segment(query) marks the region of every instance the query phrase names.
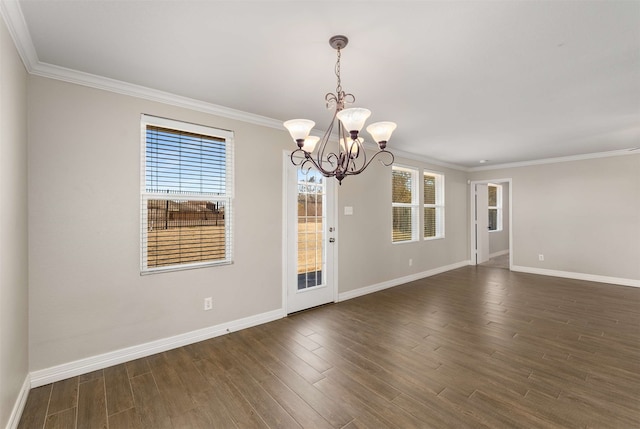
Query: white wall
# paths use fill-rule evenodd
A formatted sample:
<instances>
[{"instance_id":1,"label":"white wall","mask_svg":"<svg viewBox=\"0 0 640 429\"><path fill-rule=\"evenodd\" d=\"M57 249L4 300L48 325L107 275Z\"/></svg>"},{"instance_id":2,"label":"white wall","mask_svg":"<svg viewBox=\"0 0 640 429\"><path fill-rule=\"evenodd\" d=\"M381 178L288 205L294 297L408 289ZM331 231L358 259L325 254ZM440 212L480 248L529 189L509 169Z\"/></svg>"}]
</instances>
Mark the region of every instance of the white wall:
<instances>
[{"instance_id":1,"label":"white wall","mask_svg":"<svg viewBox=\"0 0 640 429\"><path fill-rule=\"evenodd\" d=\"M512 177L512 190L513 262L515 266L633 280L640 281L640 154L625 155L478 172L469 175L472 180ZM538 261L538 254L544 254L544 261Z\"/></svg>"},{"instance_id":2,"label":"white wall","mask_svg":"<svg viewBox=\"0 0 640 429\"><path fill-rule=\"evenodd\" d=\"M28 300L27 223L26 219L27 205L27 74L5 25L4 21L0 18L0 199L1 203L0 218L0 427L6 427L20 396L20 392L28 373Z\"/></svg>"}]
</instances>

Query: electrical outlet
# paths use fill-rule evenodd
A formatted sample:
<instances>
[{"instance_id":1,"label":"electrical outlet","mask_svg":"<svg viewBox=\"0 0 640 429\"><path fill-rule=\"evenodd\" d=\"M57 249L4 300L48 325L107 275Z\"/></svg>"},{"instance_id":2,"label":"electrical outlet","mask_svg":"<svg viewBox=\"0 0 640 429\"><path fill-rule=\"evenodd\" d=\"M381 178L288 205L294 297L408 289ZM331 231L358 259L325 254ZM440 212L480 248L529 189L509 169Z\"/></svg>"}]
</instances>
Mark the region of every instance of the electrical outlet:
<instances>
[{"instance_id":1,"label":"electrical outlet","mask_svg":"<svg viewBox=\"0 0 640 429\"><path fill-rule=\"evenodd\" d=\"M543 254L540 254L538 255L539 261L544 261L544 256Z\"/></svg>"},{"instance_id":2,"label":"electrical outlet","mask_svg":"<svg viewBox=\"0 0 640 429\"><path fill-rule=\"evenodd\" d=\"M206 297L204 300L204 310L210 310L213 308L212 297Z\"/></svg>"},{"instance_id":3,"label":"electrical outlet","mask_svg":"<svg viewBox=\"0 0 640 429\"><path fill-rule=\"evenodd\" d=\"M412 266L413 261L410 257L409 262L409 266Z\"/></svg>"}]
</instances>

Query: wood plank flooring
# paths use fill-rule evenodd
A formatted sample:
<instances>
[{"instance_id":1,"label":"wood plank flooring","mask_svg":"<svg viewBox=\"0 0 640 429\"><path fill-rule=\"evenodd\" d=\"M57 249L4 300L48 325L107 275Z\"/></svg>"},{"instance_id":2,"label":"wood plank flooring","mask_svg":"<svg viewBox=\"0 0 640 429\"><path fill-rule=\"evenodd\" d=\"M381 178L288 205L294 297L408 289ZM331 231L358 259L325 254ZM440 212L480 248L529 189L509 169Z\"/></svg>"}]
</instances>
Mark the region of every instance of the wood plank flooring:
<instances>
[{"instance_id":1,"label":"wood plank flooring","mask_svg":"<svg viewBox=\"0 0 640 429\"><path fill-rule=\"evenodd\" d=\"M134 428L346 428L640 428L640 289L520 273L488 267L466 267L376 293L304 312L273 322L30 390L19 428L37 429Z\"/></svg>"}]
</instances>

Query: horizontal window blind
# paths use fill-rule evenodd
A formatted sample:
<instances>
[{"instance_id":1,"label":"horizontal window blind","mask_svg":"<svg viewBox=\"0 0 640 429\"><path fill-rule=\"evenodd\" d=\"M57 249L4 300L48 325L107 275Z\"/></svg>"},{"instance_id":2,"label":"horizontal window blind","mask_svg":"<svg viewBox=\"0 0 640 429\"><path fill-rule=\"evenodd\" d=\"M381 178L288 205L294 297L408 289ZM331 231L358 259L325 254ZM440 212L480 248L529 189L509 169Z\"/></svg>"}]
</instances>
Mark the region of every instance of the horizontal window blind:
<instances>
[{"instance_id":1,"label":"horizontal window blind","mask_svg":"<svg viewBox=\"0 0 640 429\"><path fill-rule=\"evenodd\" d=\"M411 204L413 200L413 175L410 170L402 169L392 169L392 203L400 203Z\"/></svg>"},{"instance_id":2,"label":"horizontal window blind","mask_svg":"<svg viewBox=\"0 0 640 429\"><path fill-rule=\"evenodd\" d=\"M424 171L423 174L423 238L427 239L434 238L439 238L444 236L444 185L443 187L444 176L440 174Z\"/></svg>"},{"instance_id":3,"label":"horizontal window blind","mask_svg":"<svg viewBox=\"0 0 640 429\"><path fill-rule=\"evenodd\" d=\"M437 224L436 207L426 207L425 205L424 212L424 237L436 237L437 233Z\"/></svg>"},{"instance_id":4,"label":"horizontal window blind","mask_svg":"<svg viewBox=\"0 0 640 429\"><path fill-rule=\"evenodd\" d=\"M393 227L392 238L393 242L405 241L409 241L413 239L413 207L393 207Z\"/></svg>"},{"instance_id":5,"label":"horizontal window blind","mask_svg":"<svg viewBox=\"0 0 640 429\"><path fill-rule=\"evenodd\" d=\"M146 191L153 193L172 193L176 194L193 193L212 195L226 195L226 143L224 139L217 138L180 131L171 130L154 126L147 126L146 133Z\"/></svg>"},{"instance_id":6,"label":"horizontal window blind","mask_svg":"<svg viewBox=\"0 0 640 429\"><path fill-rule=\"evenodd\" d=\"M401 167L392 167L392 242L396 242L411 241L417 239L417 204L418 199L417 184L417 170Z\"/></svg>"},{"instance_id":7,"label":"horizontal window blind","mask_svg":"<svg viewBox=\"0 0 640 429\"><path fill-rule=\"evenodd\" d=\"M436 205L436 176L430 174L424 173L424 205L431 204Z\"/></svg>"},{"instance_id":8,"label":"horizontal window blind","mask_svg":"<svg viewBox=\"0 0 640 429\"><path fill-rule=\"evenodd\" d=\"M232 213L233 173L232 134L227 131L143 115L143 157L141 193L142 208L141 267L142 273L232 262Z\"/></svg>"}]
</instances>

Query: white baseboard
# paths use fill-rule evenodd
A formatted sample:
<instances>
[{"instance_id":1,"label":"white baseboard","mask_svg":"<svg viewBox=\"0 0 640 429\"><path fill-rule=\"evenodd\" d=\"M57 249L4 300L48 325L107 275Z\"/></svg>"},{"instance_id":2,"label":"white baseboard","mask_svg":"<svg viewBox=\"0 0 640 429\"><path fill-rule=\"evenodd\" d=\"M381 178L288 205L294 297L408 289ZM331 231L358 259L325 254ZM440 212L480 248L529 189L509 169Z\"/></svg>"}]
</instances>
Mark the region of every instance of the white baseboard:
<instances>
[{"instance_id":1,"label":"white baseboard","mask_svg":"<svg viewBox=\"0 0 640 429\"><path fill-rule=\"evenodd\" d=\"M493 253L489 255L489 258L493 258L504 255L509 253L509 249L507 249Z\"/></svg>"},{"instance_id":2,"label":"white baseboard","mask_svg":"<svg viewBox=\"0 0 640 429\"><path fill-rule=\"evenodd\" d=\"M589 274L556 270L545 269L513 265L511 269L513 271L550 276L597 282L613 284L625 286L640 287L640 280L621 278Z\"/></svg>"},{"instance_id":3,"label":"white baseboard","mask_svg":"<svg viewBox=\"0 0 640 429\"><path fill-rule=\"evenodd\" d=\"M31 375L27 374L24 381L17 398L7 424L6 429L16 429L20 421L28 396L30 388L30 376Z\"/></svg>"},{"instance_id":4,"label":"white baseboard","mask_svg":"<svg viewBox=\"0 0 640 429\"><path fill-rule=\"evenodd\" d=\"M365 295L396 286L413 281L428 277L465 266L469 265L470 261L466 260L460 262L426 271L379 283L354 290L338 294L338 302L344 301L350 299Z\"/></svg>"},{"instance_id":5,"label":"white baseboard","mask_svg":"<svg viewBox=\"0 0 640 429\"><path fill-rule=\"evenodd\" d=\"M44 369L31 372L30 376L31 382L31 387L36 387L108 367L143 357L145 357L186 345L205 340L243 329L273 321L285 317L286 313L284 309L276 310L213 326L162 339L94 356Z\"/></svg>"}]
</instances>

